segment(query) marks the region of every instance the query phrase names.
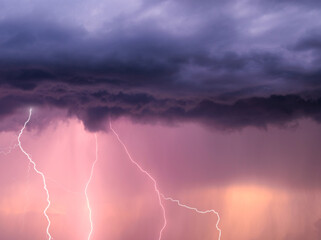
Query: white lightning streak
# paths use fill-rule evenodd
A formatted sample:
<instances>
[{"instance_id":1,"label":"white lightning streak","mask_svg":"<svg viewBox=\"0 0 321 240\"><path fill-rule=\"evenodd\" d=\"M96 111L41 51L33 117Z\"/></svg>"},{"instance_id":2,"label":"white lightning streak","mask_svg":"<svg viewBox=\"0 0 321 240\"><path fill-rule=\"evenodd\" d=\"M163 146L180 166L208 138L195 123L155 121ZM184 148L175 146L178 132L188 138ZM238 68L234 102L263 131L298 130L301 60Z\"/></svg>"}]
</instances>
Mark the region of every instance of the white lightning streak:
<instances>
[{"instance_id":1,"label":"white lightning streak","mask_svg":"<svg viewBox=\"0 0 321 240\"><path fill-rule=\"evenodd\" d=\"M218 230L219 234L218 240L221 240L221 230L219 227L220 217L218 212L212 209L210 210L201 211L194 207L191 207L183 204L178 200L176 200L170 197L165 197L160 191L157 186L157 183L155 179L145 170L135 161L134 161L129 152L126 146L120 138L118 134L116 132L112 127L111 122L109 122L111 131L113 132L125 150L128 156L131 161L139 170L145 174L153 181L155 190L157 194L159 199L159 203L163 211L164 224L160 232L159 236L159 240L161 240L163 230L164 230L167 224L165 208L162 202L161 197L165 200L168 200L177 203L178 206L188 209L192 210L200 214L204 214L211 213L215 214L217 216L216 229Z\"/></svg>"},{"instance_id":2,"label":"white lightning streak","mask_svg":"<svg viewBox=\"0 0 321 240\"><path fill-rule=\"evenodd\" d=\"M98 159L98 146L97 135L95 134L96 151L95 160L92 165L89 179L88 180L85 189L85 193L87 204L87 205L89 212L90 229L89 235L88 236L88 240L90 240L93 232L93 227L92 214L92 210L90 204L88 195L87 190L88 192L88 187L92 179L93 174L94 170L94 168Z\"/></svg>"},{"instance_id":3,"label":"white lightning streak","mask_svg":"<svg viewBox=\"0 0 321 240\"><path fill-rule=\"evenodd\" d=\"M32 159L30 155L22 147L20 139L25 129L31 118L32 113L32 109L30 108L29 112L29 116L23 127L20 131L20 132L18 136L18 145L21 151L25 154L29 161L33 166L34 171L42 177L43 183L43 187L46 193L47 197L46 199L48 204L47 205L43 212L43 213L46 218L48 222L48 224L46 230L47 235L49 240L53 239L49 231L49 230L51 223L51 222L47 214L47 210L49 209L51 203L50 201L50 197L49 192L47 188L45 176L42 172L38 170L36 164Z\"/></svg>"},{"instance_id":4,"label":"white lightning streak","mask_svg":"<svg viewBox=\"0 0 321 240\"><path fill-rule=\"evenodd\" d=\"M162 194L161 194L164 199L167 200L174 202L179 206L184 208L192 210L200 214L205 214L212 213L216 215L217 216L216 229L218 230L219 234L218 240L222 239L221 238L221 230L218 225L219 225L220 219L219 213L216 211L212 209L203 211L196 209L198 208L188 206L184 204L183 204L178 200L174 199L170 197L166 197Z\"/></svg>"},{"instance_id":5,"label":"white lightning streak","mask_svg":"<svg viewBox=\"0 0 321 240\"><path fill-rule=\"evenodd\" d=\"M5 151L7 150L2 150L1 149L0 154L7 155L11 153L17 146L18 148L18 144L14 144L12 147L12 145L7 148L9 150Z\"/></svg>"},{"instance_id":6,"label":"white lightning streak","mask_svg":"<svg viewBox=\"0 0 321 240\"><path fill-rule=\"evenodd\" d=\"M155 191L157 194L159 202L159 204L161 208L162 209L164 222L162 227L160 231L158 240L161 240L162 236L162 234L167 224L167 222L165 208L162 202L161 194L158 188L156 180L133 159L130 154L126 146L120 138L118 134L116 132L112 127L111 122L109 124L111 130L117 138L119 142L123 147L129 158L132 163L143 173L154 183L154 187Z\"/></svg>"}]
</instances>

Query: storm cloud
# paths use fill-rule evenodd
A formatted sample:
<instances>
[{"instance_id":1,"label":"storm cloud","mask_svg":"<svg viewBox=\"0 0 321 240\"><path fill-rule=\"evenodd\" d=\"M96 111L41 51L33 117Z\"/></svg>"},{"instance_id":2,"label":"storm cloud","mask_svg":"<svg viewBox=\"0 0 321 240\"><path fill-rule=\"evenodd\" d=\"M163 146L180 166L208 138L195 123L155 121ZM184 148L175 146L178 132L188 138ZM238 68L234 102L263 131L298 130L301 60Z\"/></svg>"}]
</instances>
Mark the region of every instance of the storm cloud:
<instances>
[{"instance_id":1,"label":"storm cloud","mask_svg":"<svg viewBox=\"0 0 321 240\"><path fill-rule=\"evenodd\" d=\"M319 122L321 99L320 89L321 77L320 56L320 27L317 20L320 13L319 1L309 1L305 4L289 1L203 1L197 3L190 1L130 1L113 3L106 1L94 1L87 3L72 1L63 2L51 1L45 2L1 1L0 34L0 118L5 119L19 109L32 106L65 109L70 116L77 116L90 131L104 129L106 119L124 116L140 122L161 122L174 123L184 121L197 121L213 127L232 129L248 126L265 127L270 124L284 125L299 118L310 118Z\"/></svg>"}]
</instances>

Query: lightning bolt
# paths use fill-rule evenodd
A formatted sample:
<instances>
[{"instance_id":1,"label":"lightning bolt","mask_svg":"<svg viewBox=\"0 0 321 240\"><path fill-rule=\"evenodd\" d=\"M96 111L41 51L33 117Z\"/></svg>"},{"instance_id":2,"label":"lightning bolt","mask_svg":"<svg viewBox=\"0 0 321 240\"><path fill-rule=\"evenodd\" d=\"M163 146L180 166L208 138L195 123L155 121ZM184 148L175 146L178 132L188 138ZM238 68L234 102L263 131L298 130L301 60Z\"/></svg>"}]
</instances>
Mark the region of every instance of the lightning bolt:
<instances>
[{"instance_id":1,"label":"lightning bolt","mask_svg":"<svg viewBox=\"0 0 321 240\"><path fill-rule=\"evenodd\" d=\"M178 200L174 199L170 197L166 197L162 194L161 194L164 199L175 203L179 206L187 209L192 210L200 214L205 214L212 213L216 215L217 217L216 228L219 233L219 235L218 240L222 239L221 238L221 230L218 225L219 225L220 220L220 216L218 212L212 209L203 211L196 209L198 208L188 206L184 204L183 204Z\"/></svg>"},{"instance_id":2,"label":"lightning bolt","mask_svg":"<svg viewBox=\"0 0 321 240\"><path fill-rule=\"evenodd\" d=\"M49 230L51 223L51 222L47 214L47 210L49 209L51 203L50 201L50 197L49 192L47 188L46 181L44 173L38 170L37 167L36 163L32 160L31 156L23 149L21 142L21 137L25 129L31 118L32 113L32 109L30 107L29 111L29 115L27 120L24 124L22 129L21 129L19 134L18 137L18 145L21 151L25 154L29 161L29 165L30 163L33 167L34 171L42 177L43 184L43 188L45 191L47 196L46 201L47 199L47 205L43 212L44 215L47 220L48 224L47 223L46 233L48 237L49 240L53 239L49 231Z\"/></svg>"},{"instance_id":3,"label":"lightning bolt","mask_svg":"<svg viewBox=\"0 0 321 240\"><path fill-rule=\"evenodd\" d=\"M2 150L1 149L0 154L7 155L11 153L17 146L18 148L18 144L13 144L15 145L9 145L11 146L7 147L7 150Z\"/></svg>"},{"instance_id":4,"label":"lightning bolt","mask_svg":"<svg viewBox=\"0 0 321 240\"><path fill-rule=\"evenodd\" d=\"M133 164L144 174L153 182L154 188L157 195L159 204L161 208L163 214L163 218L164 222L159 234L158 240L161 240L163 232L166 227L167 223L166 214L165 208L163 204L162 199L176 203L180 207L195 211L200 214L207 214L211 213L217 216L216 228L219 233L218 240L221 240L221 235L222 231L219 227L220 220L220 216L218 212L212 209L208 210L201 211L194 207L183 204L178 200L174 199L170 197L165 197L160 191L157 183L155 179L152 175L143 168L133 159L126 146L117 133L113 128L111 122L109 122L110 129L116 137L118 141L123 147L131 162ZM53 239L49 231L51 222L47 214L47 211L51 205L49 192L47 188L46 179L44 173L38 170L36 163L32 160L31 155L26 152L23 148L21 142L21 137L27 125L30 121L32 114L32 110L30 107L28 118L24 124L18 136L18 144L16 144L12 147L9 147L9 152L4 152L0 151L0 153L7 154L11 152L15 147L19 147L23 154L25 154L29 161L28 170L30 170L30 166L32 165L35 172L42 177L43 185L43 189L45 190L47 197L46 199L48 204L44 210L43 213L46 218L48 223L47 225L46 232L49 240ZM98 143L97 136L95 133L95 139L96 149L95 160L92 165L89 178L87 182L85 187L85 191L86 201L89 213L90 231L87 239L90 240L93 232L93 228L92 211L88 195L88 188L91 182L93 175L95 166L98 160Z\"/></svg>"},{"instance_id":5,"label":"lightning bolt","mask_svg":"<svg viewBox=\"0 0 321 240\"><path fill-rule=\"evenodd\" d=\"M162 198L165 200L171 201L177 203L178 206L191 210L192 210L200 214L205 214L212 213L216 215L217 216L216 229L218 230L219 234L218 240L221 240L221 230L219 227L220 217L218 212L212 209L210 210L201 211L194 207L191 207L183 204L178 200L176 200L170 197L165 197L160 191L157 186L157 183L155 179L145 170L135 161L134 161L129 152L126 146L120 138L116 131L112 128L111 122L109 122L110 128L118 140L121 145L122 145L130 160L137 168L151 179L154 184L154 188L159 200L159 205L161 206L163 213L164 223L162 228L160 231L159 236L159 240L161 240L162 234L167 224L165 208L162 202Z\"/></svg>"},{"instance_id":6,"label":"lightning bolt","mask_svg":"<svg viewBox=\"0 0 321 240\"><path fill-rule=\"evenodd\" d=\"M118 140L121 145L122 145L130 160L139 170L143 173L153 182L155 191L157 195L159 203L160 206L162 210L164 223L160 231L158 240L161 240L162 236L162 234L167 224L166 213L165 208L162 202L162 199L160 190L158 188L156 180L145 170L132 158L126 146L120 138L118 134L116 132L112 127L111 122L109 122L110 128Z\"/></svg>"},{"instance_id":7,"label":"lightning bolt","mask_svg":"<svg viewBox=\"0 0 321 240\"><path fill-rule=\"evenodd\" d=\"M93 232L93 227L92 214L92 210L90 204L89 198L87 193L89 185L92 179L93 174L95 165L96 165L98 158L98 144L97 135L95 134L96 151L95 160L92 165L89 179L88 180L85 189L85 193L87 205L89 212L90 230L88 237L88 240L90 240Z\"/></svg>"}]
</instances>

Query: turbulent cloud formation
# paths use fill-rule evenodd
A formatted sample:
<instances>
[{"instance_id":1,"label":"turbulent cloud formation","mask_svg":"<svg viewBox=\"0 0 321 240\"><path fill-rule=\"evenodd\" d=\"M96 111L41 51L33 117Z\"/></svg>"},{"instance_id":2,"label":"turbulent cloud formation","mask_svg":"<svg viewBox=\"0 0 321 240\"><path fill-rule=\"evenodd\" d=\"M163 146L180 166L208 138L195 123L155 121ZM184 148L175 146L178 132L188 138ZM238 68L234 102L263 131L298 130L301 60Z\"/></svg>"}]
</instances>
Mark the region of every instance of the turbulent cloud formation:
<instances>
[{"instance_id":1,"label":"turbulent cloud formation","mask_svg":"<svg viewBox=\"0 0 321 240\"><path fill-rule=\"evenodd\" d=\"M35 1L29 2L22 0L9 1L3 0L0 6L0 99L1 109L0 116L4 119L17 110L32 105L65 109L68 113L81 119L89 130L103 129L105 118L125 116L144 122L157 121L173 122L180 121L198 121L224 129L252 126L264 127L270 124L284 124L295 119L307 117L320 122L321 89L320 46L320 5L318 1L305 2L252 0L244 1L151 1L92 1L88 2L66 1Z\"/></svg>"}]
</instances>

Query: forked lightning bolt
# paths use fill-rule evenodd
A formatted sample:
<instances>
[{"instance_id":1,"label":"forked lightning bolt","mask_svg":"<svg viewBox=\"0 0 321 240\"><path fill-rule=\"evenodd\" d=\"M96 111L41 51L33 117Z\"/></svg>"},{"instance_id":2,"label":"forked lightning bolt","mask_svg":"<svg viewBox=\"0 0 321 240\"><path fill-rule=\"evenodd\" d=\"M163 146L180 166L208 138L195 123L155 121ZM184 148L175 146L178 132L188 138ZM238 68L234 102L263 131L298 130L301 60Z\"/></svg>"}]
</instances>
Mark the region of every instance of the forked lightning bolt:
<instances>
[{"instance_id":1,"label":"forked lightning bolt","mask_svg":"<svg viewBox=\"0 0 321 240\"><path fill-rule=\"evenodd\" d=\"M158 201L159 199L159 204L161 208L162 209L164 222L159 234L159 238L157 239L161 240L162 236L162 234L167 224L165 208L162 202L162 199L160 191L158 188L156 180L145 170L132 158L126 146L120 138L118 134L116 132L112 127L111 122L110 123L110 128L117 138L119 142L123 147L129 158L132 163L143 173L153 182L155 191L157 193Z\"/></svg>"},{"instance_id":2,"label":"forked lightning bolt","mask_svg":"<svg viewBox=\"0 0 321 240\"><path fill-rule=\"evenodd\" d=\"M2 150L1 149L0 154L7 155L11 153L17 146L18 148L18 144L13 144L15 145L9 145L11 146L7 147L7 150Z\"/></svg>"},{"instance_id":3,"label":"forked lightning bolt","mask_svg":"<svg viewBox=\"0 0 321 240\"><path fill-rule=\"evenodd\" d=\"M165 197L162 193L162 197L166 200L171 201L175 203L179 206L187 209L192 210L198 213L203 214L213 213L214 214L217 216L216 229L218 230L219 234L218 240L222 239L221 238L221 230L218 225L219 225L220 219L219 213L216 211L212 209L203 211L196 209L198 208L188 206L184 204L183 204L178 200L176 200L170 197Z\"/></svg>"},{"instance_id":4,"label":"forked lightning bolt","mask_svg":"<svg viewBox=\"0 0 321 240\"><path fill-rule=\"evenodd\" d=\"M162 234L167 224L165 208L162 202L162 198L166 200L174 202L178 204L178 206L188 209L196 211L198 213L202 214L213 213L217 215L216 229L217 229L219 233L219 237L218 240L222 239L221 238L221 230L218 225L219 225L220 219L219 213L217 211L210 209L212 210L201 211L196 208L185 205L180 203L180 201L169 197L165 197L160 191L157 186L157 183L155 179L145 170L135 161L134 161L129 152L127 148L116 132L112 127L111 122L109 122L110 128L111 130L115 135L125 150L131 162L136 165L139 170L145 174L153 181L155 190L157 194L159 199L159 203L163 211L164 223L159 235L159 240L161 240Z\"/></svg>"},{"instance_id":5,"label":"forked lightning bolt","mask_svg":"<svg viewBox=\"0 0 321 240\"><path fill-rule=\"evenodd\" d=\"M29 161L29 165L30 163L33 167L34 171L42 177L43 185L43 187L45 191L47 196L46 201L47 199L47 205L43 212L43 213L46 218L48 222L46 230L47 235L49 240L53 239L49 231L49 230L51 223L51 222L48 215L47 216L47 211L49 208L51 203L50 201L50 197L49 192L47 188L46 181L44 173L38 170L37 167L36 163L32 160L31 156L23 149L21 142L21 137L25 129L31 118L32 113L32 109L30 107L29 114L27 121L24 124L22 129L21 129L19 134L18 137L18 145L21 151L25 154Z\"/></svg>"},{"instance_id":6,"label":"forked lightning bolt","mask_svg":"<svg viewBox=\"0 0 321 240\"><path fill-rule=\"evenodd\" d=\"M219 236L218 240L222 239L221 238L221 230L219 227L220 217L218 212L212 209L203 211L196 209L198 208L193 207L183 204L178 200L174 199L170 197L165 197L160 191L157 184L156 180L133 159L130 154L126 146L117 133L112 127L111 121L109 124L111 130L114 134L119 142L123 147L131 162L143 173L153 182L155 191L157 195L160 206L163 214L163 218L164 222L159 234L158 240L161 240L163 232L167 224L166 213L165 208L163 204L162 199L176 203L179 206L187 209L192 210L200 214L205 214L212 213L217 216L216 228L219 232ZM0 152L0 153L7 154L17 146L19 147L23 154L25 154L29 161L29 170L32 164L34 171L42 177L43 185L43 189L45 190L47 197L47 205L43 212L48 222L46 230L47 235L49 240L53 239L49 231L51 222L47 213L51 203L50 198L49 192L47 188L46 179L44 173L38 170L36 163L32 159L30 155L23 148L21 142L21 137L25 129L31 118L32 114L32 110L30 107L28 118L24 124L18 136L18 144L10 147L9 152ZM98 160L98 145L97 136L95 133L95 139L96 149L95 160L92 165L89 178L86 184L85 189L85 193L87 205L89 213L90 231L87 239L90 240L93 232L93 228L92 211L88 195L88 188L93 176L95 166Z\"/></svg>"},{"instance_id":7,"label":"forked lightning bolt","mask_svg":"<svg viewBox=\"0 0 321 240\"><path fill-rule=\"evenodd\" d=\"M97 135L95 134L96 152L95 156L95 160L92 165L89 179L88 180L85 189L85 193L87 204L87 205L89 212L90 230L88 237L88 240L90 240L93 232L93 227L92 214L92 210L90 204L88 195L87 190L88 192L88 187L92 179L93 174L94 170L94 168L98 159L98 148Z\"/></svg>"}]
</instances>

